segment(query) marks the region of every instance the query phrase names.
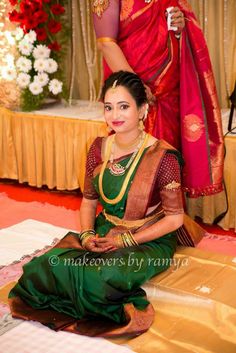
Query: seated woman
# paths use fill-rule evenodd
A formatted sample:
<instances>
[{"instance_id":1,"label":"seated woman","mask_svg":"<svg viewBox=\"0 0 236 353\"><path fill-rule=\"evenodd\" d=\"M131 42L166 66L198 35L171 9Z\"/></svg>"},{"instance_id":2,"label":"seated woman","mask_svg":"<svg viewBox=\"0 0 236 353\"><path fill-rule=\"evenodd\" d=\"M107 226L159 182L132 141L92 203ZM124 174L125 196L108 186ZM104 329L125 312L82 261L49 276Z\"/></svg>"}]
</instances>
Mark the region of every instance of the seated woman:
<instances>
[{"instance_id":1,"label":"seated woman","mask_svg":"<svg viewBox=\"0 0 236 353\"><path fill-rule=\"evenodd\" d=\"M111 75L105 82L103 90L105 117L107 124L115 133L105 138L97 138L92 145L88 154L84 193L80 211L81 233L68 233L63 240L47 253L34 259L24 266L24 273L17 284L10 293L10 303L13 316L38 321L56 330L60 329L87 335L113 336L124 334L136 335L148 330L153 320L154 312L143 291L140 287L148 280L169 267L177 245L177 232L183 224L183 212L180 171L181 157L178 152L165 142L157 139L143 131L143 121L147 113L148 106L145 88L139 77L133 73L121 71ZM103 211L96 217L98 201L103 205Z\"/></svg>"}]
</instances>

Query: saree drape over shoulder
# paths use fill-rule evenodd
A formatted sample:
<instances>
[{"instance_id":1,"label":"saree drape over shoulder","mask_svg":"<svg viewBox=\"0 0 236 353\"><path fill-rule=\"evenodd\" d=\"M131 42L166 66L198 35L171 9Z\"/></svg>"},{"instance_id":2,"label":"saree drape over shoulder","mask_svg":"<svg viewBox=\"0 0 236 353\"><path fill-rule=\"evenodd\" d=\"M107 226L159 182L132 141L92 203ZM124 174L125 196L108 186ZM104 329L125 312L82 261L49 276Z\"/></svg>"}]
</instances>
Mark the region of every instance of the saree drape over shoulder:
<instances>
[{"instance_id":1,"label":"saree drape over shoulder","mask_svg":"<svg viewBox=\"0 0 236 353\"><path fill-rule=\"evenodd\" d=\"M140 286L152 277L168 268L176 248L178 233L173 231L157 239L135 246L105 253L95 253L86 251L81 248L76 233L69 232L55 247L45 254L34 259L24 266L24 272L18 283L10 293L10 305L13 316L29 320L36 320L56 330L64 330L82 334L108 337L124 334L137 335L147 330L152 323L154 313L152 307ZM95 230L102 237L130 229L134 232L141 228L154 223L163 216L183 213L182 199L180 183L179 153L162 141L156 142L153 146L145 148L122 196L115 204L111 205L109 200L113 200L121 191L126 175L117 177L110 174L108 165L104 172L102 187L108 201L104 201L99 188L99 178L102 163L101 154L102 138L97 138L91 147L87 161L87 173L85 183L84 197L88 199L99 199L105 209L96 217ZM127 155L118 160L120 164L125 165L131 156ZM155 211L150 214L146 215L147 209L151 206L156 206Z\"/></svg>"},{"instance_id":2,"label":"saree drape over shoulder","mask_svg":"<svg viewBox=\"0 0 236 353\"><path fill-rule=\"evenodd\" d=\"M156 104L151 107L146 124L146 130L156 137L167 141L181 152L185 161L182 184L189 197L197 197L203 195L210 195L222 191L223 165L223 138L220 112L212 68L206 43L198 23L186 0L152 0L148 3L143 0L110 0L109 2L101 0L99 10L95 5L93 9L95 29L99 41L115 40L119 45L131 67L151 89L156 98ZM173 31L168 31L165 12L166 8L171 6L178 6L186 17L185 27L179 41L175 36ZM111 72L108 65L104 62L104 73L106 79Z\"/></svg>"}]
</instances>

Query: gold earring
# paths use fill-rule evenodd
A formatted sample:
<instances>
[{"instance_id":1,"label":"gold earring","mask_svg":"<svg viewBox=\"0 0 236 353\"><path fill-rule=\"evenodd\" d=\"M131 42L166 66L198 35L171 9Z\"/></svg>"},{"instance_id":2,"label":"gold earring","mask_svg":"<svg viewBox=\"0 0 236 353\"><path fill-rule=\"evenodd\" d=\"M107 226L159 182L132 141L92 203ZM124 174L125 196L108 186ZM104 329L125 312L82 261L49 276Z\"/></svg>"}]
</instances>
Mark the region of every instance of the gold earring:
<instances>
[{"instance_id":1,"label":"gold earring","mask_svg":"<svg viewBox=\"0 0 236 353\"><path fill-rule=\"evenodd\" d=\"M141 132L142 131L144 130L144 126L143 119L140 119L139 122L138 128Z\"/></svg>"},{"instance_id":2,"label":"gold earring","mask_svg":"<svg viewBox=\"0 0 236 353\"><path fill-rule=\"evenodd\" d=\"M111 133L112 131L111 127L108 125L107 125L106 129L107 133Z\"/></svg>"}]
</instances>

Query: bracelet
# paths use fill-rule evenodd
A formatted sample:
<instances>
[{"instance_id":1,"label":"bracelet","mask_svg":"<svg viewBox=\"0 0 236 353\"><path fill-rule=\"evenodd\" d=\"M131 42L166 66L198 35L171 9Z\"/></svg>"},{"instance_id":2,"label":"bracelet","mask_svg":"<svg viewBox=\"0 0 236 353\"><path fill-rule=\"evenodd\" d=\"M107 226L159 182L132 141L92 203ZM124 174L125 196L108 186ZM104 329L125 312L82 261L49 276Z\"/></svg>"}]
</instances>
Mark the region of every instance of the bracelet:
<instances>
[{"instance_id":1,"label":"bracelet","mask_svg":"<svg viewBox=\"0 0 236 353\"><path fill-rule=\"evenodd\" d=\"M133 246L137 246L139 245L137 241L135 240L131 231L127 231L127 232L122 233L116 236L116 240L115 241L118 248L123 248Z\"/></svg>"},{"instance_id":2,"label":"bracelet","mask_svg":"<svg viewBox=\"0 0 236 353\"><path fill-rule=\"evenodd\" d=\"M82 246L83 248L85 244L89 239L89 238L94 237L96 233L94 229L87 229L89 230L85 230L78 235L80 236L78 236Z\"/></svg>"},{"instance_id":3,"label":"bracelet","mask_svg":"<svg viewBox=\"0 0 236 353\"><path fill-rule=\"evenodd\" d=\"M92 235L89 235L85 236L81 242L82 247L84 248L89 239L93 237Z\"/></svg>"}]
</instances>

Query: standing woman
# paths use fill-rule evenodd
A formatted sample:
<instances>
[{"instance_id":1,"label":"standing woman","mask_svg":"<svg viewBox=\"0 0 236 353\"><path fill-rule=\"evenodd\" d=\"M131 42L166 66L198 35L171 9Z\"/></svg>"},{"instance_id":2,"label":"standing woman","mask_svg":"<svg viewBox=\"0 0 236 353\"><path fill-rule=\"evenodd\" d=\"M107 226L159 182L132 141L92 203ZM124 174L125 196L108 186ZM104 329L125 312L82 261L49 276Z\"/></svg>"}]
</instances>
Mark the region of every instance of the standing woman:
<instances>
[{"instance_id":1,"label":"standing woman","mask_svg":"<svg viewBox=\"0 0 236 353\"><path fill-rule=\"evenodd\" d=\"M136 74L121 71L113 74L106 80L103 91L105 118L108 125L116 133L106 138L97 138L92 145L88 154L84 193L80 212L81 234L70 233L58 244L46 254L34 259L24 266L24 272L18 283L10 293L10 305L13 316L29 320L37 320L56 330L60 329L88 335L115 336L124 334L137 335L147 330L152 323L154 314L153 309L140 286L152 277L167 269L170 265L177 245L177 233L181 230L183 222L183 211L180 172L181 157L178 152L165 142L160 141L143 131L142 123L147 111L147 98L144 85ZM96 217L98 200L103 205L103 211Z\"/></svg>"},{"instance_id":2,"label":"standing woman","mask_svg":"<svg viewBox=\"0 0 236 353\"><path fill-rule=\"evenodd\" d=\"M206 43L198 23L187 2L182 0L93 0L94 25L99 48L104 56L104 72L105 80L113 71L124 70L137 73L144 82L151 104L145 127L153 136L163 139L182 152L185 163L183 170L183 188L190 197L209 195L222 191L223 161L223 140L220 111L216 91L213 74ZM168 30L167 24L166 11L168 7L173 7L171 11L172 17L171 25L177 30Z\"/></svg>"}]
</instances>

